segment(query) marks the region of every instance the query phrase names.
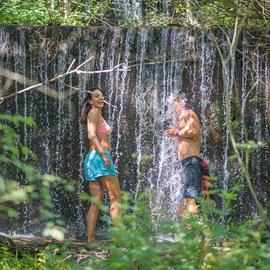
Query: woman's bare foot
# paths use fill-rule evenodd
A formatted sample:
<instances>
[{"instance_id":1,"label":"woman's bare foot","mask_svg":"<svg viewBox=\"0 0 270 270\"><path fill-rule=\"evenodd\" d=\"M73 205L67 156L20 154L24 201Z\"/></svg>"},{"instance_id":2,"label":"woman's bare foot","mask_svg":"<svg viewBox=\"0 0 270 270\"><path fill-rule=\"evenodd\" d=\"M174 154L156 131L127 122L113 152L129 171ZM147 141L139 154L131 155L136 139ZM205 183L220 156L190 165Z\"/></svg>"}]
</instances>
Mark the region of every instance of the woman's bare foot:
<instances>
[{"instance_id":1,"label":"woman's bare foot","mask_svg":"<svg viewBox=\"0 0 270 270\"><path fill-rule=\"evenodd\" d=\"M96 240L93 236L93 238L88 238L87 242L88 240L88 243L92 243L96 242Z\"/></svg>"}]
</instances>

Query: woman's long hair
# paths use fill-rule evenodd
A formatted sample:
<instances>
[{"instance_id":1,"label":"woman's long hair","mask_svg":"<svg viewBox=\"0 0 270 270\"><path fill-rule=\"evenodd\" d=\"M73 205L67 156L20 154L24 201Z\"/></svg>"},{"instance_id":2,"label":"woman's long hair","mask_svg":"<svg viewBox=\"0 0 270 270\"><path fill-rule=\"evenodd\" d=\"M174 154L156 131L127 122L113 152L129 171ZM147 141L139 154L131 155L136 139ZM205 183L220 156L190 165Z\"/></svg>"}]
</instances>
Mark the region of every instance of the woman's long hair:
<instances>
[{"instance_id":1,"label":"woman's long hair","mask_svg":"<svg viewBox=\"0 0 270 270\"><path fill-rule=\"evenodd\" d=\"M92 92L96 90L98 90L102 92L103 94L103 90L97 87L96 87L89 89L86 94L84 98L83 99L81 107L80 122L81 123L86 125L87 123L87 118L88 114L92 107L92 104L91 106L90 102L92 98Z\"/></svg>"}]
</instances>

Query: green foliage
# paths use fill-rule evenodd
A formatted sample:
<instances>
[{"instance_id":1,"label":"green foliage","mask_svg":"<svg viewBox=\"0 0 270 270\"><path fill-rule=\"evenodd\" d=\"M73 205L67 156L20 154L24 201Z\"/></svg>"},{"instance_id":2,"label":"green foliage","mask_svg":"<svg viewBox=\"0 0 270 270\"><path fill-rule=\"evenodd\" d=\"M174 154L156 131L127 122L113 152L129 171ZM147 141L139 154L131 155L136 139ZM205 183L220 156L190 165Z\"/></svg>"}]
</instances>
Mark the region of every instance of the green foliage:
<instances>
[{"instance_id":1,"label":"green foliage","mask_svg":"<svg viewBox=\"0 0 270 270\"><path fill-rule=\"evenodd\" d=\"M48 25L52 24L57 25L75 25L80 26L92 24L100 24L102 18L112 10L112 5L109 0L101 1L91 1L91 5L84 2L86 1L73 1L71 2L67 1L68 5L66 7L63 1L59 0L44 1L40 0L34 1L6 0L2 8L0 8L0 23L5 24L44 25Z\"/></svg>"},{"instance_id":2,"label":"green foliage","mask_svg":"<svg viewBox=\"0 0 270 270\"><path fill-rule=\"evenodd\" d=\"M230 270L239 269L267 269L270 260L267 254L270 250L270 246L268 240L270 236L265 227L259 225L253 220L247 220L244 224L226 223L220 223L224 211L216 211L217 206L213 207L206 206L203 204L212 204L211 200L202 202L200 215L188 215L179 219L178 221L158 221L152 218L148 205L149 202L146 196L141 196L135 206L128 194L124 195L122 207L122 216L115 225L112 232L112 241L104 246L99 246L99 244L92 245L92 248L103 250L105 249L107 255L106 259L98 259L89 261L89 265L84 264L85 269L90 269L94 270L103 269L119 270L124 269L132 270L139 269L152 269L156 270L165 269L226 269ZM232 195L228 194L223 194L226 204L230 205L230 202L235 198L236 190L232 190ZM209 217L214 213L218 217L215 219Z\"/></svg>"},{"instance_id":3,"label":"green foliage","mask_svg":"<svg viewBox=\"0 0 270 270\"><path fill-rule=\"evenodd\" d=\"M59 12L52 10L46 5L46 1L29 1L7 0L4 4L0 11L1 23L6 24L23 24L30 25L28 24L35 25L45 25L49 23L58 17L55 23L60 23L61 14Z\"/></svg>"},{"instance_id":4,"label":"green foliage","mask_svg":"<svg viewBox=\"0 0 270 270\"><path fill-rule=\"evenodd\" d=\"M256 150L264 147L265 146L264 142L260 141L259 140L256 144L256 142L252 140L249 140L249 141L245 143L241 143L237 144L237 147L245 151L246 155L248 155L248 157Z\"/></svg>"},{"instance_id":5,"label":"green foliage","mask_svg":"<svg viewBox=\"0 0 270 270\"><path fill-rule=\"evenodd\" d=\"M220 26L223 27L230 27L234 25L235 18L238 16L243 17L247 12L248 1L243 0L239 1L229 1L225 0L219 1L214 0L202 1L190 1L189 5L184 1L174 0L168 1L170 14L164 12L164 1L160 0L144 0L144 9L141 20L139 21L131 16L124 16L124 7L117 6L116 2L111 0L104 0L100 1L96 0L88 1L77 0L75 1L51 0L47 1L41 0L24 0L5 0L0 8L0 24L52 25L71 25L82 26L97 25L134 26L152 26L163 27L173 25L183 26L184 25L189 25L187 18L187 10L189 10L194 18L199 24L199 26L204 28ZM269 8L267 1L259 0L252 8L247 22L248 26L269 25L269 14L266 12Z\"/></svg>"},{"instance_id":6,"label":"green foliage","mask_svg":"<svg viewBox=\"0 0 270 270\"><path fill-rule=\"evenodd\" d=\"M114 225L110 236L111 240L105 244L99 243L90 244L78 251L79 256L89 258L78 263L74 255L74 251L64 246L55 248L49 247L36 255L25 253L20 255L11 253L5 248L0 249L0 268L4 270L9 269L63 269L102 270L106 269L115 270L135 270L139 269L146 270L181 269L185 270L198 269L204 270L208 269L212 270L259 269L268 269L270 261L269 255L270 249L270 234L265 224L250 219L241 224L232 222L222 223L221 221L224 214L224 209L219 209L212 200L201 201L200 211L199 215L187 215L175 220L159 220L154 218L149 207L149 197L145 194L141 194L135 203L129 192L122 195L121 216ZM239 189L235 187L225 192L214 191L225 200L226 208L230 207ZM89 256L89 252L94 252L97 256Z\"/></svg>"},{"instance_id":7,"label":"green foliage","mask_svg":"<svg viewBox=\"0 0 270 270\"><path fill-rule=\"evenodd\" d=\"M29 253L15 254L11 253L8 249L4 247L0 247L0 269L3 270L24 270L28 269L35 270L41 270L52 269L67 270L71 269L68 263L66 263L59 259L55 256L49 256L46 252L35 254L34 255Z\"/></svg>"}]
</instances>

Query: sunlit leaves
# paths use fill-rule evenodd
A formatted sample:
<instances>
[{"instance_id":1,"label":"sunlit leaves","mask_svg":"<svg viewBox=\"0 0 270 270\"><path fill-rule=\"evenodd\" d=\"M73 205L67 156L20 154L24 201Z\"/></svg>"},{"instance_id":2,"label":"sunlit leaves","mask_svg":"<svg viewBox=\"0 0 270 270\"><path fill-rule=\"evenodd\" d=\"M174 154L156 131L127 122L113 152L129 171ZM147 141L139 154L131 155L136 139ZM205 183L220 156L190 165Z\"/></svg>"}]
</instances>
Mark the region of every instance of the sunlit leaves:
<instances>
[{"instance_id":1,"label":"sunlit leaves","mask_svg":"<svg viewBox=\"0 0 270 270\"><path fill-rule=\"evenodd\" d=\"M16 203L18 203L26 201L28 197L27 198L27 194L24 190L20 189L16 189L18 190L13 190L8 193L3 194L1 199L1 201L12 201Z\"/></svg>"},{"instance_id":2,"label":"sunlit leaves","mask_svg":"<svg viewBox=\"0 0 270 270\"><path fill-rule=\"evenodd\" d=\"M61 227L57 226L53 223L47 223L47 225L43 232L43 236L47 237L49 236L55 239L60 241L64 240L65 233L65 229Z\"/></svg>"},{"instance_id":3,"label":"sunlit leaves","mask_svg":"<svg viewBox=\"0 0 270 270\"><path fill-rule=\"evenodd\" d=\"M1 114L0 116L0 120L2 121L6 120L4 121L10 122L16 124L14 125L24 124L31 127L35 127L36 125L34 121L31 117L26 117L19 115L13 115L13 116L5 114Z\"/></svg>"},{"instance_id":4,"label":"sunlit leaves","mask_svg":"<svg viewBox=\"0 0 270 270\"><path fill-rule=\"evenodd\" d=\"M147 0L143 1L143 10L141 20L133 19L132 16L125 16L125 9L130 8L130 2L123 2L122 6L111 0L104 0L100 1L96 0L88 1L77 0L64 2L63 0L45 1L38 0L36 1L29 1L6 0L2 8L0 8L0 24L52 25L73 25L80 26L99 25L134 26L149 25L154 26L161 26L180 25L178 26L188 25L187 14L187 9L192 12L194 17L199 23L200 27L206 28L219 26L226 27L232 27L237 16L242 17L248 12L247 10L249 1L245 0L236 1L234 0L221 0L223 1L211 0L202 1L194 0L173 0L165 2L161 0ZM251 15L248 19L247 24L253 26L269 24L269 1L261 0L257 0L251 10Z\"/></svg>"},{"instance_id":5,"label":"sunlit leaves","mask_svg":"<svg viewBox=\"0 0 270 270\"><path fill-rule=\"evenodd\" d=\"M260 148L263 148L265 145L265 143L261 141L256 142L252 140L250 140L246 143L238 143L237 146L238 148L243 150L248 154L250 154L256 150Z\"/></svg>"}]
</instances>

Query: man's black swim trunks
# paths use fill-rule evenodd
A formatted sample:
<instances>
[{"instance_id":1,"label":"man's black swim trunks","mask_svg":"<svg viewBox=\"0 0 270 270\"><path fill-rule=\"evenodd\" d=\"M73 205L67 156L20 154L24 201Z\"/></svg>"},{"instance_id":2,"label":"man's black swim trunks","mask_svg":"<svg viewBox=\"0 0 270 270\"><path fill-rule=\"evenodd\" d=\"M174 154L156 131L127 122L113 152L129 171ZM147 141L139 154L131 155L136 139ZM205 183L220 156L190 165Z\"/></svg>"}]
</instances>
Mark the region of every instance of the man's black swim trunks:
<instances>
[{"instance_id":1,"label":"man's black swim trunks","mask_svg":"<svg viewBox=\"0 0 270 270\"><path fill-rule=\"evenodd\" d=\"M181 162L182 168L181 172L184 185L184 198L191 198L195 199L200 198L203 187L202 176L205 175L209 175L209 171L207 167L206 169L204 163L208 164L200 158L196 156L192 156L180 161Z\"/></svg>"}]
</instances>

